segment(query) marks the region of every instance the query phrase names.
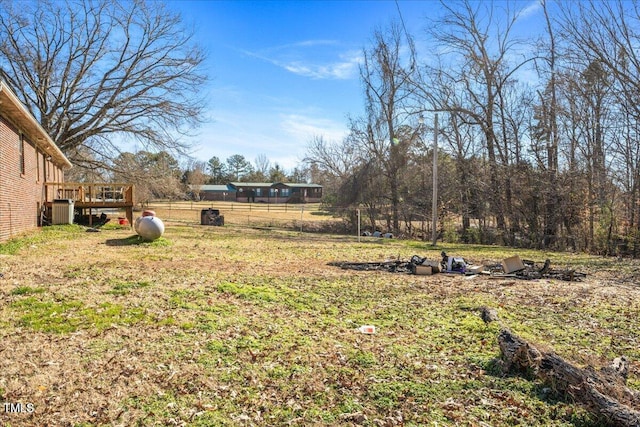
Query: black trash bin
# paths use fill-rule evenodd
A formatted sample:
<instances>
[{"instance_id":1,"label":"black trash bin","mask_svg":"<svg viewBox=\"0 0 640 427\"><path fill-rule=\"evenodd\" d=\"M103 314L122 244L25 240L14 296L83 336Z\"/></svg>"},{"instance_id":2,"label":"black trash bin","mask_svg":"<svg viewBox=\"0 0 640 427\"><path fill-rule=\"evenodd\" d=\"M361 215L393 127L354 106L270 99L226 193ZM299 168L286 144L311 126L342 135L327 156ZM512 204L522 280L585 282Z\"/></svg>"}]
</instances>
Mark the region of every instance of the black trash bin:
<instances>
[{"instance_id":1,"label":"black trash bin","mask_svg":"<svg viewBox=\"0 0 640 427\"><path fill-rule=\"evenodd\" d=\"M201 225L224 226L224 216L220 216L220 211L217 209L210 208L208 209L203 209L201 212Z\"/></svg>"}]
</instances>

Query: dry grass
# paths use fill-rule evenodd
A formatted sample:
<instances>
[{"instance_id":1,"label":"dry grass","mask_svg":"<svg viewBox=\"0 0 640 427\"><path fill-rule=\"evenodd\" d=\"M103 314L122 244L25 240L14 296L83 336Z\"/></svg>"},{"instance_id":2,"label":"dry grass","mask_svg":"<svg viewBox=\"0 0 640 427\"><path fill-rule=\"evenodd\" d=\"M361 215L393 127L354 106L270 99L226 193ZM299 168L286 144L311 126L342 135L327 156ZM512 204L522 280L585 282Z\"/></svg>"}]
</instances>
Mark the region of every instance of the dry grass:
<instances>
[{"instance_id":1,"label":"dry grass","mask_svg":"<svg viewBox=\"0 0 640 427\"><path fill-rule=\"evenodd\" d=\"M225 223L244 226L282 227L297 228L301 225L315 223L321 221L342 221L333 218L325 212L320 211L319 204L255 204L207 201L209 202L154 202L148 207L155 211L158 216L170 221L175 221L187 224L200 224L201 210L211 208L218 209L225 218Z\"/></svg>"},{"instance_id":2,"label":"dry grass","mask_svg":"<svg viewBox=\"0 0 640 427\"><path fill-rule=\"evenodd\" d=\"M506 426L510 425L597 426L603 423L542 384L525 378L504 375L496 368L498 324L484 325L476 310L484 304L497 308L502 323L527 339L552 348L575 363L601 365L621 353L633 360L629 385L639 386L640 339L636 321L640 312L637 263L614 275L614 261L556 254L532 254L585 268L600 261L599 271L582 283L469 279L457 276L416 276L342 270L325 265L335 260L376 261L419 254L437 259L440 251L410 242L371 239L359 243L352 237L312 235L235 226L205 227L167 220L167 231L160 241L140 244L127 228L88 234L71 226L23 247L13 255L0 255L0 294L0 401L34 405L34 413L3 413L0 407L0 423L13 426L156 425L369 425L373 426L424 425ZM448 246L448 250L476 260L500 257L500 249ZM361 335L356 328L364 323L377 326L376 335Z\"/></svg>"}]
</instances>

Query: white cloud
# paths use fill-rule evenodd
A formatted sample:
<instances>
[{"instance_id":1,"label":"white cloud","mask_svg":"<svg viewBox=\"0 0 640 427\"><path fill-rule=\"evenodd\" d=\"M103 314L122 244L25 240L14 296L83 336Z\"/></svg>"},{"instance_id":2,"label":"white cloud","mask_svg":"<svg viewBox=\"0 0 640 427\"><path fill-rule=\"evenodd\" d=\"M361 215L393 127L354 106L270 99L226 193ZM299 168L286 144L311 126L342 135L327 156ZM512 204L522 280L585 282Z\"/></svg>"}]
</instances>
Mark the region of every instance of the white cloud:
<instances>
[{"instance_id":1,"label":"white cloud","mask_svg":"<svg viewBox=\"0 0 640 427\"><path fill-rule=\"evenodd\" d=\"M359 54L349 53L340 55L339 61L330 63L320 64L306 64L300 61L296 61L282 64L277 63L275 64L291 72L300 75L317 79L334 79L343 80L353 78L357 75L361 58Z\"/></svg>"},{"instance_id":2,"label":"white cloud","mask_svg":"<svg viewBox=\"0 0 640 427\"><path fill-rule=\"evenodd\" d=\"M317 40L306 40L289 44L282 45L270 48L269 50L273 51L284 50L289 50L293 48L304 47L327 46L337 45L339 44L336 40L332 40L324 39L326 40L319 39Z\"/></svg>"},{"instance_id":3,"label":"white cloud","mask_svg":"<svg viewBox=\"0 0 640 427\"><path fill-rule=\"evenodd\" d=\"M321 136L330 141L340 140L346 136L347 130L344 124L322 116L314 111L299 113L267 111L247 111L243 114L221 110L215 120L202 128L199 137L193 140L194 144L192 156L205 161L216 155L223 161L234 154L241 154L252 163L259 154L264 154L272 163L276 163L287 169L291 169L299 164L305 154L308 144L314 136Z\"/></svg>"},{"instance_id":4,"label":"white cloud","mask_svg":"<svg viewBox=\"0 0 640 427\"><path fill-rule=\"evenodd\" d=\"M329 119L315 117L311 117L298 114L288 114L282 116L281 124L281 128L296 141L306 145L314 136L321 136L330 141L340 141L347 135L348 131L343 124L335 122Z\"/></svg>"},{"instance_id":5,"label":"white cloud","mask_svg":"<svg viewBox=\"0 0 640 427\"><path fill-rule=\"evenodd\" d=\"M343 80L355 78L361 61L361 52L352 50L338 52L337 42L329 40L309 40L265 49L261 52L243 51L247 55L263 60L294 74L315 79L330 79Z\"/></svg>"},{"instance_id":6,"label":"white cloud","mask_svg":"<svg viewBox=\"0 0 640 427\"><path fill-rule=\"evenodd\" d=\"M519 18L525 19L531 16L536 14L540 11L542 10L541 0L535 0L527 6L522 9L519 14Z\"/></svg>"}]
</instances>

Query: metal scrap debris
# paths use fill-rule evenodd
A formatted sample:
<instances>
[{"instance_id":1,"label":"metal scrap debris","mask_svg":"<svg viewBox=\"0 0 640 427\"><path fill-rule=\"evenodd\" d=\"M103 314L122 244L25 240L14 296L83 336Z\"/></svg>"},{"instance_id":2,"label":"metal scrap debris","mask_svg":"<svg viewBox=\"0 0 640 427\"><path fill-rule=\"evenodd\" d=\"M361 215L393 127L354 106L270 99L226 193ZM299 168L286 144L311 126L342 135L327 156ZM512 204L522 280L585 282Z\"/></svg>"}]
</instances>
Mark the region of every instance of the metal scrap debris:
<instances>
[{"instance_id":1,"label":"metal scrap debris","mask_svg":"<svg viewBox=\"0 0 640 427\"><path fill-rule=\"evenodd\" d=\"M345 269L364 271L384 271L392 273L419 274L432 274L442 272L469 275L486 274L494 278L512 278L525 280L546 279L553 279L567 281L580 281L586 277L586 273L579 272L568 268L563 270L551 268L551 263L548 259L543 263L539 263L529 260L521 260L517 255L507 258L500 263L481 266L474 266L460 257L448 256L445 252L441 252L442 261L432 261L414 254L407 262L399 259L380 262L331 262L327 264Z\"/></svg>"},{"instance_id":2,"label":"metal scrap debris","mask_svg":"<svg viewBox=\"0 0 640 427\"><path fill-rule=\"evenodd\" d=\"M375 262L331 262L327 264L345 269L363 271L385 271L393 273L412 273L410 262L398 260L393 261Z\"/></svg>"},{"instance_id":3,"label":"metal scrap debris","mask_svg":"<svg viewBox=\"0 0 640 427\"><path fill-rule=\"evenodd\" d=\"M408 261L398 260L393 260L381 262L331 262L327 264L341 268L362 271L385 271L395 273L420 274L419 272L421 267L430 267L431 269L429 274L441 272L456 273L465 273L468 264L462 258L454 257L449 257L442 251L443 260L440 262L434 261L430 261L426 258L414 254Z\"/></svg>"},{"instance_id":4,"label":"metal scrap debris","mask_svg":"<svg viewBox=\"0 0 640 427\"><path fill-rule=\"evenodd\" d=\"M529 260L522 260L522 268L516 270L512 270L508 273L504 272L509 270L504 269L505 261L501 264L496 264L488 267L492 277L501 278L509 277L526 280L544 279L553 279L567 281L580 281L586 277L586 273L579 272L569 268L562 270L551 268L551 262L548 258L544 263L539 263Z\"/></svg>"}]
</instances>

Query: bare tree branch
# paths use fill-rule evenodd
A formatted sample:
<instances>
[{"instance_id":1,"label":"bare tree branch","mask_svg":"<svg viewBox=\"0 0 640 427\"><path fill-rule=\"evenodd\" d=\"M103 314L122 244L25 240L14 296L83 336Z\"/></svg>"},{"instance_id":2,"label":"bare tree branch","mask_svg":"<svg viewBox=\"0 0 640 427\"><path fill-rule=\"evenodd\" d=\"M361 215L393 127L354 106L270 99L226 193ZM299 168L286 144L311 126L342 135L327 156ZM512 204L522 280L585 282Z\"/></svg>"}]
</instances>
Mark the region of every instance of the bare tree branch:
<instances>
[{"instance_id":1,"label":"bare tree branch","mask_svg":"<svg viewBox=\"0 0 640 427\"><path fill-rule=\"evenodd\" d=\"M74 149L85 146L108 158L114 158L121 140L131 137L152 149L184 152L187 147L181 138L202 121L204 99L198 95L206 79L200 69L205 58L203 52L192 40L193 33L184 27L181 17L170 11L160 1L149 4L143 0L124 3L113 0L82 1L78 0L55 1L19 2L0 1L0 31L4 36L0 44L1 77L11 84L33 114L38 118L60 148L74 160Z\"/></svg>"}]
</instances>

